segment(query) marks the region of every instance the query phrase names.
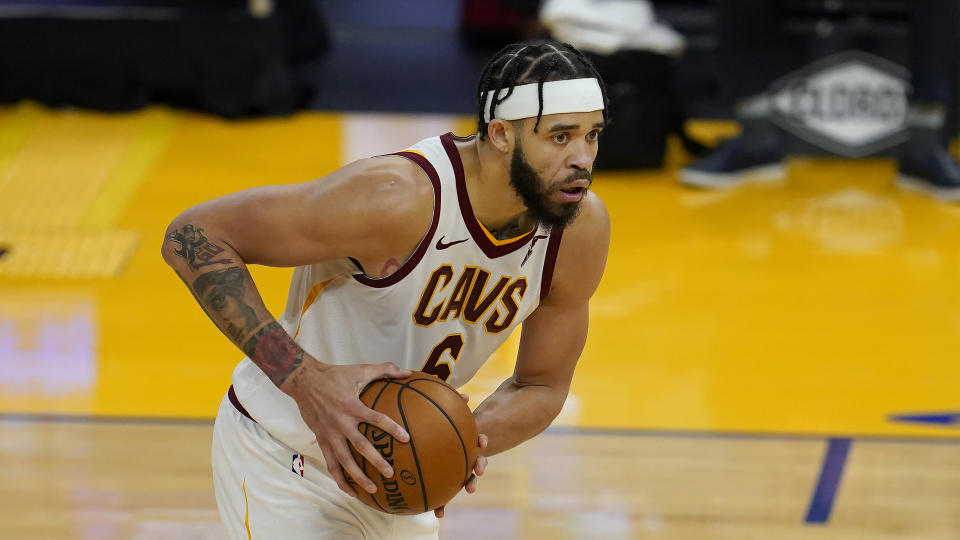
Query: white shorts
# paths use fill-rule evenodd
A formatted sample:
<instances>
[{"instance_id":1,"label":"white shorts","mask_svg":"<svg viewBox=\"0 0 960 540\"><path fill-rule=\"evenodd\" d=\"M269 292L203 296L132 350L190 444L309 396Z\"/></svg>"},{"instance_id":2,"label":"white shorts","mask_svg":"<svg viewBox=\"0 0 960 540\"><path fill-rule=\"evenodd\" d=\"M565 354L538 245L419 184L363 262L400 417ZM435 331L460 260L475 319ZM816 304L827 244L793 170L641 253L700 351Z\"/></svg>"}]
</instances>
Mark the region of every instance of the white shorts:
<instances>
[{"instance_id":1,"label":"white shorts","mask_svg":"<svg viewBox=\"0 0 960 540\"><path fill-rule=\"evenodd\" d=\"M439 520L430 512L413 516L397 516L379 512L348 496L340 490L322 462L303 456L274 438L257 423L243 415L225 396L221 403L214 427L212 450L212 463L216 498L221 518L226 526L229 538L236 540L283 539L287 540L356 539L438 540Z\"/></svg>"}]
</instances>

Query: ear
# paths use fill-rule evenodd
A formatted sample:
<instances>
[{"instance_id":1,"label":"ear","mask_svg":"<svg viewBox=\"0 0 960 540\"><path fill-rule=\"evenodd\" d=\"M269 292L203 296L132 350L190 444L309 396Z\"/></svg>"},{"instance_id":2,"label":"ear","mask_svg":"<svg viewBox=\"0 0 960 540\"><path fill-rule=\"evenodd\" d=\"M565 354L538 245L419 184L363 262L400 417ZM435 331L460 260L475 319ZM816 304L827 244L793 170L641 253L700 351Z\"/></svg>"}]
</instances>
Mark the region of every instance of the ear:
<instances>
[{"instance_id":1,"label":"ear","mask_svg":"<svg viewBox=\"0 0 960 540\"><path fill-rule=\"evenodd\" d=\"M487 137L495 148L503 153L511 153L515 142L515 138L517 134L512 123L498 118L495 118L488 123L487 130Z\"/></svg>"}]
</instances>

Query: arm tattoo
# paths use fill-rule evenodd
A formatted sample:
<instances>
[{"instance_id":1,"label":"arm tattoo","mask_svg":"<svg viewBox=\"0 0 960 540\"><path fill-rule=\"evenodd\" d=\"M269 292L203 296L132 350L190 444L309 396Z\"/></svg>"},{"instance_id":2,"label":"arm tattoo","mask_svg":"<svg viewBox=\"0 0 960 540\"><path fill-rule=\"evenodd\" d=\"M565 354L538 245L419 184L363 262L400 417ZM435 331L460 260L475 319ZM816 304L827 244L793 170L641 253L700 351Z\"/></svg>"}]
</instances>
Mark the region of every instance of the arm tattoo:
<instances>
[{"instance_id":1,"label":"arm tattoo","mask_svg":"<svg viewBox=\"0 0 960 540\"><path fill-rule=\"evenodd\" d=\"M231 263L232 259L227 258L217 259L215 258L225 251L223 247L212 243L204 236L202 228L196 228L191 224L187 224L179 230L174 230L169 234L168 239L179 244L180 248L175 250L176 254L187 261L190 268L195 270L201 267L214 264Z\"/></svg>"},{"instance_id":2,"label":"arm tattoo","mask_svg":"<svg viewBox=\"0 0 960 540\"><path fill-rule=\"evenodd\" d=\"M193 290L201 305L229 338L235 342L238 346L242 344L246 336L257 327L260 323L253 308L246 303L244 297L245 290L244 281L246 277L243 271L236 266L222 270L209 272L201 275L193 282Z\"/></svg>"},{"instance_id":3,"label":"arm tattoo","mask_svg":"<svg viewBox=\"0 0 960 540\"><path fill-rule=\"evenodd\" d=\"M279 387L301 364L305 353L274 320L263 325L252 307L245 302L245 280L250 278L240 267L231 267L223 270L212 271L201 275L193 282L193 292L201 306L208 315L224 332Z\"/></svg>"},{"instance_id":4,"label":"arm tattoo","mask_svg":"<svg viewBox=\"0 0 960 540\"><path fill-rule=\"evenodd\" d=\"M260 367L276 386L280 386L302 363L304 352L280 326L277 322L270 322L257 331L243 346L244 353L256 364Z\"/></svg>"}]
</instances>

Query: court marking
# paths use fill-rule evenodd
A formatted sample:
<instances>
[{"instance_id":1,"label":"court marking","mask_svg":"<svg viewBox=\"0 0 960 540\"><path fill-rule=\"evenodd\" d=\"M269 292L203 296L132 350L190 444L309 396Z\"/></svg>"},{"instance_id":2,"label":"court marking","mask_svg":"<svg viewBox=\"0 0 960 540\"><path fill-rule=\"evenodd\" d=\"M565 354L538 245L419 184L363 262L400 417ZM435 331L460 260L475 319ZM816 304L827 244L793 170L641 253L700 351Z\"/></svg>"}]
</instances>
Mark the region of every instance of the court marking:
<instances>
[{"instance_id":1,"label":"court marking","mask_svg":"<svg viewBox=\"0 0 960 540\"><path fill-rule=\"evenodd\" d=\"M876 434L865 433L861 434L816 433L742 431L728 431L649 429L560 426L552 426L543 432L558 435L622 436L635 437L696 438L755 439L782 440L802 440L809 441L828 440L832 438L840 438L873 443L956 444L960 444L960 437L953 436L949 437Z\"/></svg>"},{"instance_id":2,"label":"court marking","mask_svg":"<svg viewBox=\"0 0 960 540\"><path fill-rule=\"evenodd\" d=\"M540 435L553 436L608 436L682 438L742 439L801 441L825 440L827 444L819 474L804 523L815 525L824 525L829 521L853 442L915 444L960 444L960 438L916 437L901 437L862 435L844 437L817 434L748 432L648 430L558 426L549 428ZM0 422L46 422L120 424L188 425L200 427L212 427L214 420L209 418L134 417L112 416L25 414L0 413Z\"/></svg>"},{"instance_id":3,"label":"court marking","mask_svg":"<svg viewBox=\"0 0 960 540\"><path fill-rule=\"evenodd\" d=\"M6 227L0 223L0 234L9 247L0 267L0 277L48 279L63 278L112 278L122 275L137 249L142 233L135 231L114 229L110 230L73 229L48 231L26 228Z\"/></svg>"},{"instance_id":4,"label":"court marking","mask_svg":"<svg viewBox=\"0 0 960 540\"><path fill-rule=\"evenodd\" d=\"M115 416L107 415L103 416L83 415L57 414L9 413L0 413L0 422L23 423L35 422L40 423L61 423L80 424L84 423L99 424L165 425L184 426L194 425L208 427L213 425L214 418L207 417L197 418L175 417L149 417Z\"/></svg>"},{"instance_id":5,"label":"court marking","mask_svg":"<svg viewBox=\"0 0 960 540\"><path fill-rule=\"evenodd\" d=\"M127 150L118 158L95 198L91 202L78 222L80 228L106 228L115 226L122 212L126 210L129 201L145 176L165 148L173 133L175 121L172 112L162 109L149 109L143 113L139 131Z\"/></svg>"},{"instance_id":6,"label":"court marking","mask_svg":"<svg viewBox=\"0 0 960 540\"><path fill-rule=\"evenodd\" d=\"M701 431L591 427L550 426L540 435L563 436L618 436L633 437L748 439L781 440L822 441L833 439L845 439L870 443L913 444L935 444L960 445L960 437L902 436L867 434L825 434L777 432L721 431ZM213 425L215 417L149 417L137 416L48 414L0 412L0 422L45 422L122 424Z\"/></svg>"},{"instance_id":7,"label":"court marking","mask_svg":"<svg viewBox=\"0 0 960 540\"><path fill-rule=\"evenodd\" d=\"M829 519L847 460L852 442L851 438L830 438L826 447L820 474L811 501L805 521L808 524L825 524Z\"/></svg>"},{"instance_id":8,"label":"court marking","mask_svg":"<svg viewBox=\"0 0 960 540\"><path fill-rule=\"evenodd\" d=\"M27 104L15 107L0 127L0 231L5 242L0 248L0 276L20 278L107 278L121 276L139 244L140 231L112 230L139 185L170 140L175 121L172 111L156 108L121 117L118 121L80 112L45 113L38 107ZM65 151L71 138L83 140L86 151ZM93 151L96 140L103 143Z\"/></svg>"},{"instance_id":9,"label":"court marking","mask_svg":"<svg viewBox=\"0 0 960 540\"><path fill-rule=\"evenodd\" d=\"M901 414L889 415L888 420L892 422L927 424L945 426L960 426L960 412L940 412L936 413L923 413Z\"/></svg>"}]
</instances>

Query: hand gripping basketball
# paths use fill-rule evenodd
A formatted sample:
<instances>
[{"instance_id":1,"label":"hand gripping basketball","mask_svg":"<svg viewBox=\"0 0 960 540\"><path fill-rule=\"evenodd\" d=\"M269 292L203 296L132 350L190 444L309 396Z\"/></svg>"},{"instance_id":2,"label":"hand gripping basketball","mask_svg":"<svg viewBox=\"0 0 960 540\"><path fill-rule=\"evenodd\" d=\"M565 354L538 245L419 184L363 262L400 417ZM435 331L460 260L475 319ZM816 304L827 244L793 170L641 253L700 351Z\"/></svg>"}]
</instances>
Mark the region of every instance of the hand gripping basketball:
<instances>
[{"instance_id":1,"label":"hand gripping basketball","mask_svg":"<svg viewBox=\"0 0 960 540\"><path fill-rule=\"evenodd\" d=\"M475 489L475 475L482 472L485 460L477 457L486 440L478 434L477 424L463 396L445 382L432 375L414 371L409 378L374 381L363 390L359 398L372 409L387 415L402 425L410 435L409 442L400 442L373 425L362 424L360 430L397 473L394 478L377 475L363 455L354 454L364 473L368 474L378 487L376 494L359 493L359 499L372 508L392 514L415 514L434 510L439 517L443 515L442 507L466 486L470 492Z\"/></svg>"},{"instance_id":2,"label":"hand gripping basketball","mask_svg":"<svg viewBox=\"0 0 960 540\"><path fill-rule=\"evenodd\" d=\"M326 462L327 469L342 491L353 497L359 496L347 479L347 475L366 492L373 493L377 488L360 468L351 450L362 456L368 468L387 478L394 476L393 468L358 430L360 424L370 425L402 442L410 440L407 432L387 415L370 409L357 396L371 381L378 379L407 377L411 373L391 363L336 366L323 364L305 357L303 365L280 387L297 402L303 420L315 435Z\"/></svg>"}]
</instances>

